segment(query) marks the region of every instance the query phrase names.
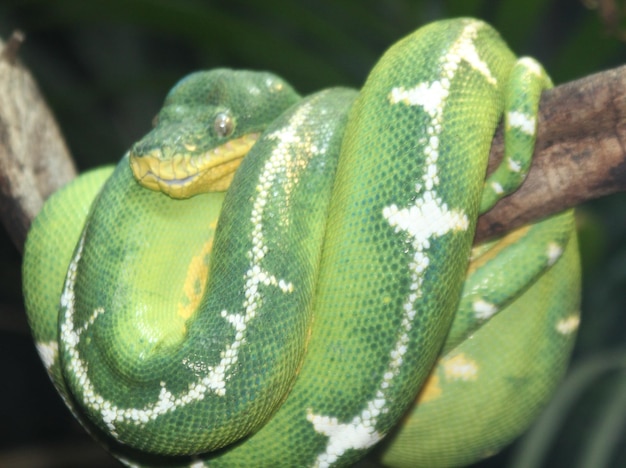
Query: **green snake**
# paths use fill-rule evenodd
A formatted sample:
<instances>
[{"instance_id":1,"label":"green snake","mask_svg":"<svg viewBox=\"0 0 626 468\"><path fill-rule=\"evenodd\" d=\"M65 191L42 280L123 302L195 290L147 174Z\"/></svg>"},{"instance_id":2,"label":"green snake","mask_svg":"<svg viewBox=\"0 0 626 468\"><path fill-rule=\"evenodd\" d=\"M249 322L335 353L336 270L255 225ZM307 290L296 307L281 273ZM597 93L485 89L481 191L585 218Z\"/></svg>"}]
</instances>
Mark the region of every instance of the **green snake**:
<instances>
[{"instance_id":1,"label":"green snake","mask_svg":"<svg viewBox=\"0 0 626 468\"><path fill-rule=\"evenodd\" d=\"M44 364L62 397L88 431L129 466L343 466L352 464L376 446L385 464L396 466L443 466L467 464L495 453L526 428L549 397L564 370L578 324L580 276L573 213L567 212L522 228L498 240L472 248L476 217L519 186L528 171L535 140L539 96L551 83L541 66L530 58L517 59L490 25L471 19L453 19L426 25L391 47L378 62L360 91L333 88L302 98L284 81L273 74L220 69L188 75L170 91L151 131L132 147L117 166L88 172L52 196L32 225L24 253L24 295L33 335ZM505 130L505 156L499 168L485 179L490 142L501 119Z\"/></svg>"}]
</instances>

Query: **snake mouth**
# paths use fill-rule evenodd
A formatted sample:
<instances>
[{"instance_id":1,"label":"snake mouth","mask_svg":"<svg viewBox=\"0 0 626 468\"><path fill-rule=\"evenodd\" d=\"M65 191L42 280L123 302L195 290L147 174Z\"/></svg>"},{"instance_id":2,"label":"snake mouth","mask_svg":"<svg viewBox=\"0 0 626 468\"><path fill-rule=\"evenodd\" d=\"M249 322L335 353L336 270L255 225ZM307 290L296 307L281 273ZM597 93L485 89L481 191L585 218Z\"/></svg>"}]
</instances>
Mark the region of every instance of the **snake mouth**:
<instances>
[{"instance_id":1,"label":"snake mouth","mask_svg":"<svg viewBox=\"0 0 626 468\"><path fill-rule=\"evenodd\" d=\"M229 186L237 168L259 137L260 133L251 133L231 140L204 153L198 155L186 154L177 154L170 158L162 159L163 152L160 148L156 149L149 153L140 155L130 151L130 166L136 180L143 186L151 190L163 192L173 198L188 198L201 193L225 191ZM186 148L192 152L195 147L191 145Z\"/></svg>"}]
</instances>

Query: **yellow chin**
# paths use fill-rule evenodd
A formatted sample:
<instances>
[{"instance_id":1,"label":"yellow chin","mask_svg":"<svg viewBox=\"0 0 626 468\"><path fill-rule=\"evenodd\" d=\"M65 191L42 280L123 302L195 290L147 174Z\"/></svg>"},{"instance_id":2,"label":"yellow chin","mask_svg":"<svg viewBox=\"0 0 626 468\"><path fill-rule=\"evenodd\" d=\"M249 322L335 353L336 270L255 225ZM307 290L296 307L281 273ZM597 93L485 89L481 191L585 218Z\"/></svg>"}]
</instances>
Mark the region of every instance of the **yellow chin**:
<instances>
[{"instance_id":1,"label":"yellow chin","mask_svg":"<svg viewBox=\"0 0 626 468\"><path fill-rule=\"evenodd\" d=\"M130 154L130 161L131 169L136 180L143 186L151 190L163 192L173 198L188 198L201 193L226 191L239 165L259 137L259 133L253 133L232 140L201 155L179 154L165 160L161 159L162 152L158 149L148 154L142 155Z\"/></svg>"}]
</instances>

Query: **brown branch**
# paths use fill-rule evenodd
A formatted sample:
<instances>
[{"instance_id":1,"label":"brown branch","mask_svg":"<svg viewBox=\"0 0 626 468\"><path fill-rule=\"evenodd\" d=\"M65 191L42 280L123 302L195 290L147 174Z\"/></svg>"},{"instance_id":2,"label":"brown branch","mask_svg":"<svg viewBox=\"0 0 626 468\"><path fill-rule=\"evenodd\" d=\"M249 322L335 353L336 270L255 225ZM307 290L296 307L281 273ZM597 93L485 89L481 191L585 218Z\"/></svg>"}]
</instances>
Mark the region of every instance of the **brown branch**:
<instances>
[{"instance_id":1,"label":"brown branch","mask_svg":"<svg viewBox=\"0 0 626 468\"><path fill-rule=\"evenodd\" d=\"M526 182L516 193L498 203L491 211L480 217L476 237L477 241L496 236L526 223L569 208L588 200L626 189L626 67L621 67L560 86L545 93L542 98L537 147L534 162ZM50 194L75 176L75 169L53 117L45 104L29 74L16 60L20 39L15 35L5 47L0 41L0 158L0 216L16 246L21 250L30 223ZM500 130L494 139L490 159L490 169L502 158L502 135Z\"/></svg>"},{"instance_id":2,"label":"brown branch","mask_svg":"<svg viewBox=\"0 0 626 468\"><path fill-rule=\"evenodd\" d=\"M590 200L626 189L626 65L618 68L586 77L557 87L544 93L541 101L538 136L532 168L525 182L517 192L502 200L489 212L479 218L476 239L480 240L493 237L530 222ZM500 131L493 142L490 160L490 169L501 159L503 144L502 135Z\"/></svg>"},{"instance_id":3,"label":"brown branch","mask_svg":"<svg viewBox=\"0 0 626 468\"><path fill-rule=\"evenodd\" d=\"M28 228L33 218L39 211L44 201L49 195L76 175L73 163L55 120L39 92L35 83L30 74L17 60L18 49L24 37L19 33L14 33L6 44L0 43L0 218L15 245L21 252Z\"/></svg>"}]
</instances>

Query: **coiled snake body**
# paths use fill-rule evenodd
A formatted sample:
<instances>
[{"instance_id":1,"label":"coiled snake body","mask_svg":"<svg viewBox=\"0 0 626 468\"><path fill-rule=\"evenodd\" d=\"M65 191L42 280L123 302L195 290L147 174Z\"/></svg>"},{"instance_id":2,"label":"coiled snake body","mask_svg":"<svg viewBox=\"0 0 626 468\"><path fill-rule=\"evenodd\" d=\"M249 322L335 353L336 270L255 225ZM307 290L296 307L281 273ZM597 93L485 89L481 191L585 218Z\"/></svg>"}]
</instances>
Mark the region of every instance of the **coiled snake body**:
<instances>
[{"instance_id":1,"label":"coiled snake body","mask_svg":"<svg viewBox=\"0 0 626 468\"><path fill-rule=\"evenodd\" d=\"M471 250L476 217L523 180L533 151L539 95L550 83L541 66L529 58L516 60L494 30L478 20L460 19L432 23L394 45L380 60L359 92L332 88L302 99L283 80L271 74L220 70L195 73L182 80L170 91L152 132L135 144L115 169L105 168L86 174L52 197L35 221L28 238L24 262L24 289L30 323L40 354L61 395L85 427L123 461L131 465L212 466L340 466L356 461L401 423L384 445L383 462L397 466L432 466L468 463L497 451L528 425L561 376L578 322L579 274L572 212L561 214ZM485 182L486 163L493 133L504 114L507 152L502 166Z\"/></svg>"}]
</instances>

